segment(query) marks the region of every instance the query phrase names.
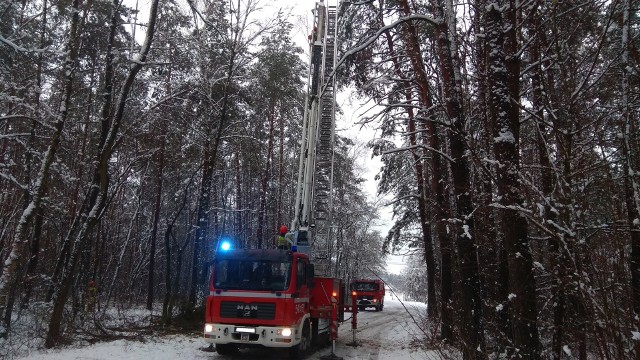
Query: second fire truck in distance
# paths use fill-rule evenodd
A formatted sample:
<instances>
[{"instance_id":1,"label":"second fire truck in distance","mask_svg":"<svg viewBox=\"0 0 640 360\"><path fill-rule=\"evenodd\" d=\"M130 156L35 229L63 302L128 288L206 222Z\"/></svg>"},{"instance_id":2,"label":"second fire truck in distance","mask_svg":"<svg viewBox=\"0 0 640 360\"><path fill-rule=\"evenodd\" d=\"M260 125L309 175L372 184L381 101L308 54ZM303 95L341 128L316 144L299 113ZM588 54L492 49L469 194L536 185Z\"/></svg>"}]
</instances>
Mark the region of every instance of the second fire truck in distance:
<instances>
[{"instance_id":1,"label":"second fire truck in distance","mask_svg":"<svg viewBox=\"0 0 640 360\"><path fill-rule=\"evenodd\" d=\"M351 291L354 292L357 299L356 303L360 311L370 307L374 307L376 311L382 311L384 306L385 289L384 282L378 279L372 280L364 279L362 280L355 280L351 282Z\"/></svg>"}]
</instances>

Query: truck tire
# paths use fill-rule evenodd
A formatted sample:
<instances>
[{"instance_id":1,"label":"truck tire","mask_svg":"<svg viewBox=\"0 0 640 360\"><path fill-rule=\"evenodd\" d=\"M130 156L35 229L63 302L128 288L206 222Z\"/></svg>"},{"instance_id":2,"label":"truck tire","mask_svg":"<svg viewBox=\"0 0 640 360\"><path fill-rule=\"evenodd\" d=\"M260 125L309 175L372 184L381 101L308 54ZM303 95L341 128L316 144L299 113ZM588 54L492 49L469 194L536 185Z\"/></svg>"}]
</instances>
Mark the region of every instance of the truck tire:
<instances>
[{"instance_id":1,"label":"truck tire","mask_svg":"<svg viewBox=\"0 0 640 360\"><path fill-rule=\"evenodd\" d=\"M301 359L309 351L311 344L312 339L311 338L311 331L308 319L304 324L301 335L301 340L299 344L292 347L290 349L289 355L290 359Z\"/></svg>"},{"instance_id":2,"label":"truck tire","mask_svg":"<svg viewBox=\"0 0 640 360\"><path fill-rule=\"evenodd\" d=\"M216 344L215 347L216 351L218 354L223 356L228 355L232 355L238 353L238 349L237 345L233 344Z\"/></svg>"}]
</instances>

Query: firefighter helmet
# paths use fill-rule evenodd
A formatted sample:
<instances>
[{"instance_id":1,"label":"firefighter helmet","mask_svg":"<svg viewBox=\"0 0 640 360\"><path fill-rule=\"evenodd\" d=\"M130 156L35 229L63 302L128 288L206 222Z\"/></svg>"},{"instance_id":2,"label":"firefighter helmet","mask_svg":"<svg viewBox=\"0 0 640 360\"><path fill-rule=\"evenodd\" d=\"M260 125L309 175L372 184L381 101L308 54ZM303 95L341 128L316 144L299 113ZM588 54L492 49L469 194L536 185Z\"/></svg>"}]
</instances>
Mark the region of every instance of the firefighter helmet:
<instances>
[{"instance_id":1,"label":"firefighter helmet","mask_svg":"<svg viewBox=\"0 0 640 360\"><path fill-rule=\"evenodd\" d=\"M288 232L288 228L284 225L282 225L279 229L279 233L280 235L284 235Z\"/></svg>"}]
</instances>

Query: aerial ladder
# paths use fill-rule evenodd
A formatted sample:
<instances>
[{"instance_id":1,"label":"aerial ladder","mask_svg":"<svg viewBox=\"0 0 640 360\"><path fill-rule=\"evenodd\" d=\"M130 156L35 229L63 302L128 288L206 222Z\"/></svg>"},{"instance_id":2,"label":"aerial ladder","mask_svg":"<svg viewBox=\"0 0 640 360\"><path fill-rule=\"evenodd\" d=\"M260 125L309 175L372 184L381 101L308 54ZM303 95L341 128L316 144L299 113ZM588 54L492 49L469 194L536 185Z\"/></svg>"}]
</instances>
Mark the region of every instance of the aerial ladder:
<instances>
[{"instance_id":1,"label":"aerial ladder","mask_svg":"<svg viewBox=\"0 0 640 360\"><path fill-rule=\"evenodd\" d=\"M294 233L294 243L298 250L309 255L315 266L317 275L331 276L331 263L333 204L333 182L335 131L335 77L333 72L336 62L336 7L327 5L319 0L314 11L314 23L313 32L310 36L310 46L311 58L307 83L308 84L303 121L303 136L301 145L294 217L291 227Z\"/></svg>"}]
</instances>

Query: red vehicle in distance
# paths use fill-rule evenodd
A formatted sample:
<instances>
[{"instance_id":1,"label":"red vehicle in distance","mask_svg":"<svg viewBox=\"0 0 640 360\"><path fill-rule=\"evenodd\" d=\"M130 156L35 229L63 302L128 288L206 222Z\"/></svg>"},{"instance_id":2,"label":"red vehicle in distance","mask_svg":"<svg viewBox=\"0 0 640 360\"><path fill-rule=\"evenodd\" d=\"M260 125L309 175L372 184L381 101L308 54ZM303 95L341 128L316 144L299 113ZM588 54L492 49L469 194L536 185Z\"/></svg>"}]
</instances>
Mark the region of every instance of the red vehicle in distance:
<instances>
[{"instance_id":1,"label":"red vehicle in distance","mask_svg":"<svg viewBox=\"0 0 640 360\"><path fill-rule=\"evenodd\" d=\"M369 307L374 307L376 311L382 311L384 306L385 287L383 281L379 279L363 279L361 280L355 280L351 282L351 291L356 293L355 294L357 301L358 310L362 311Z\"/></svg>"}]
</instances>

